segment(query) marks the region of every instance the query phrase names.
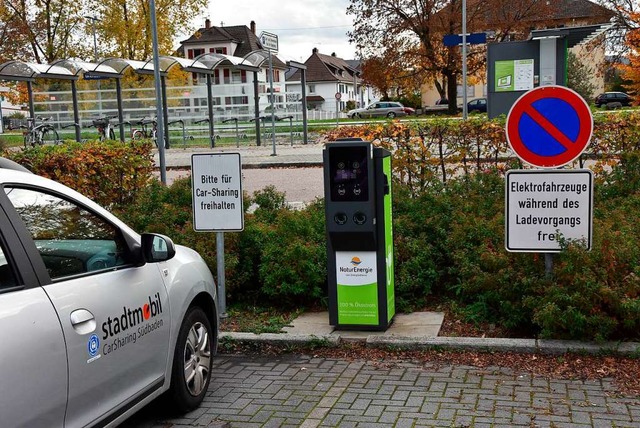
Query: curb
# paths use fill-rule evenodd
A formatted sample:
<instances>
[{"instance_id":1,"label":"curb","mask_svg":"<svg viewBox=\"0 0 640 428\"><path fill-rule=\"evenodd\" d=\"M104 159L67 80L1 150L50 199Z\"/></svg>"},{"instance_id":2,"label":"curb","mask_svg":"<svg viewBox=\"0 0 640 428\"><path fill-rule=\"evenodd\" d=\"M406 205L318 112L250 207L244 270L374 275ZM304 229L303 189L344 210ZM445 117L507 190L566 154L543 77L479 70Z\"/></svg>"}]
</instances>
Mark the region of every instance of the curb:
<instances>
[{"instance_id":1,"label":"curb","mask_svg":"<svg viewBox=\"0 0 640 428\"><path fill-rule=\"evenodd\" d=\"M274 163L264 162L243 164L241 169L260 169L283 168L302 168L321 167L323 166L322 162L308 161L301 161L299 162L295 161L293 162L272 162ZM167 171L173 170L174 171L191 171L191 165L173 165L171 166L166 166ZM160 168L158 165L154 165L153 169L159 172Z\"/></svg>"},{"instance_id":2,"label":"curb","mask_svg":"<svg viewBox=\"0 0 640 428\"><path fill-rule=\"evenodd\" d=\"M602 343L556 340L492 338L458 337L440 337L428 338L370 335L365 338L355 341L365 343L367 347L378 348L393 348L407 350L446 349L450 350L465 351L536 353L551 355L559 355L567 353L581 353L590 355L607 354L630 357L640 357L640 342L606 342ZM257 334L253 333L221 332L218 338L225 339L243 344L265 344L289 346L294 345L309 345L336 346L346 341L338 334L325 335L285 334L269 333Z\"/></svg>"}]
</instances>

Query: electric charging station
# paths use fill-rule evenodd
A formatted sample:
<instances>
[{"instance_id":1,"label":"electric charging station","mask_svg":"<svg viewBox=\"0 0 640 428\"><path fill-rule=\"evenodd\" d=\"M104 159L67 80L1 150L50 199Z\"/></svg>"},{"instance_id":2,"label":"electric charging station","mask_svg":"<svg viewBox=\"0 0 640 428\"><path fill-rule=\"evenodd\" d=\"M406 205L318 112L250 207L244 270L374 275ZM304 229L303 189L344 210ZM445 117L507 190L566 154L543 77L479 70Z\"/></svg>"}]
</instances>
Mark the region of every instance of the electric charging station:
<instances>
[{"instance_id":1,"label":"electric charging station","mask_svg":"<svg viewBox=\"0 0 640 428\"><path fill-rule=\"evenodd\" d=\"M395 311L392 217L391 200L391 153L385 149L373 147L370 142L350 140L327 143L323 151L327 242L328 289L330 324L338 329L385 330L392 321Z\"/></svg>"}]
</instances>

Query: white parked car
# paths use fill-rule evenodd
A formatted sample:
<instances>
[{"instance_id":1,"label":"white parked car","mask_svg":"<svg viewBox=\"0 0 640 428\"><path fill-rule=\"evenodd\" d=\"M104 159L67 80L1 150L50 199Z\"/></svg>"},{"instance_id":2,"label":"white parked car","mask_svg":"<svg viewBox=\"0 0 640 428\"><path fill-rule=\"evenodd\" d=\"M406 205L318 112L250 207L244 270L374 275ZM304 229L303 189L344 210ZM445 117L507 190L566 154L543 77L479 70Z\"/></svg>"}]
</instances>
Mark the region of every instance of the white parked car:
<instances>
[{"instance_id":1,"label":"white parked car","mask_svg":"<svg viewBox=\"0 0 640 428\"><path fill-rule=\"evenodd\" d=\"M0 171L0 409L1 427L62 427L115 426L159 395L167 393L167 401L183 412L198 406L206 393L211 377L212 359L216 351L218 321L214 278L202 258L193 250L175 244L167 237L155 234L138 234L100 206L68 187L28 172L23 172L6 165Z\"/></svg>"},{"instance_id":2,"label":"white parked car","mask_svg":"<svg viewBox=\"0 0 640 428\"><path fill-rule=\"evenodd\" d=\"M351 118L387 117L390 118L405 116L412 113L413 109L405 108L400 102L384 101L380 101L371 104L365 108L361 108L348 111L347 116Z\"/></svg>"}]
</instances>

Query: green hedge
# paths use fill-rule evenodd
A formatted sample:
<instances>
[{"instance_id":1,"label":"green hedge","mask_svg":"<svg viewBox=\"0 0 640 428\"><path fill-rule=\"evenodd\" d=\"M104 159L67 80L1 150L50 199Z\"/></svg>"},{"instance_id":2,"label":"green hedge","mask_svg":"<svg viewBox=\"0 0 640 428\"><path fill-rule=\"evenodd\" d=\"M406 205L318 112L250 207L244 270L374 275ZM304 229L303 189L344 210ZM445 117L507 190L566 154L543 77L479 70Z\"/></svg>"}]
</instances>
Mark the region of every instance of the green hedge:
<instances>
[{"instance_id":1,"label":"green hedge","mask_svg":"<svg viewBox=\"0 0 640 428\"><path fill-rule=\"evenodd\" d=\"M554 256L554 276L545 276L544 257L538 254L510 253L504 249L504 165L485 165L474 171L450 175L446 181L435 179L426 181L427 185L413 186L398 171L393 194L396 291L398 310L405 311L420 309L433 299L455 301L469 321L487 321L500 324L523 336L589 340L640 339L640 230L636 220L640 205L640 153L635 133L619 131L625 135L627 151L617 152L613 162L606 160L596 172L593 250L587 251L578 243L565 243L566 250ZM323 201L317 201L298 211L287 208L283 194L270 187L245 198L245 207L255 207L254 211L245 214L245 231L225 234L228 302L262 306L269 305L288 309L326 304L326 256ZM14 153L14 159L32 164L39 173L69 181L67 174L77 178L77 188L86 193L98 188L96 200L109 203L120 217L138 230L165 233L176 241L200 252L212 271L216 272L215 233L194 233L192 223L190 179L177 180L170 188L149 180L148 157L139 146L94 145L38 149L34 152ZM438 168L438 159L425 153L422 159L414 158L411 168ZM106 186L104 176L122 183L141 182L138 188L129 187L124 191L113 185ZM81 159L101 159L86 165L71 165ZM118 160L108 160L115 153L120 153ZM400 161L396 168L409 168ZM390 144L387 140L379 139L381 145ZM128 149L134 154L122 155Z\"/></svg>"}]
</instances>

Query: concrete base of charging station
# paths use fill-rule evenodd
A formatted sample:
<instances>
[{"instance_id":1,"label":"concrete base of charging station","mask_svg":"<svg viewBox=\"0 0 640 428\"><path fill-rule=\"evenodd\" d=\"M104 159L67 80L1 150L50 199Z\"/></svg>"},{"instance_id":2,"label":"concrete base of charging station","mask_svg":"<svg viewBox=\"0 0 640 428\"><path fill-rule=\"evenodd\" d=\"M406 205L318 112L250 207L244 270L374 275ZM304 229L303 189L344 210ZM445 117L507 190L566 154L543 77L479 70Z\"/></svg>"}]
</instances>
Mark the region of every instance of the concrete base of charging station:
<instances>
[{"instance_id":1,"label":"concrete base of charging station","mask_svg":"<svg viewBox=\"0 0 640 428\"><path fill-rule=\"evenodd\" d=\"M394 318L393 322L389 328L385 331L363 331L347 330L343 329L337 330L329 324L329 316L328 312L311 312L309 313L304 313L292 321L291 325L282 329L287 333L298 335L333 336L339 336L343 340L365 340L370 336L396 337L425 338L437 337L444 318L444 312L416 312L409 314L397 314Z\"/></svg>"}]
</instances>

